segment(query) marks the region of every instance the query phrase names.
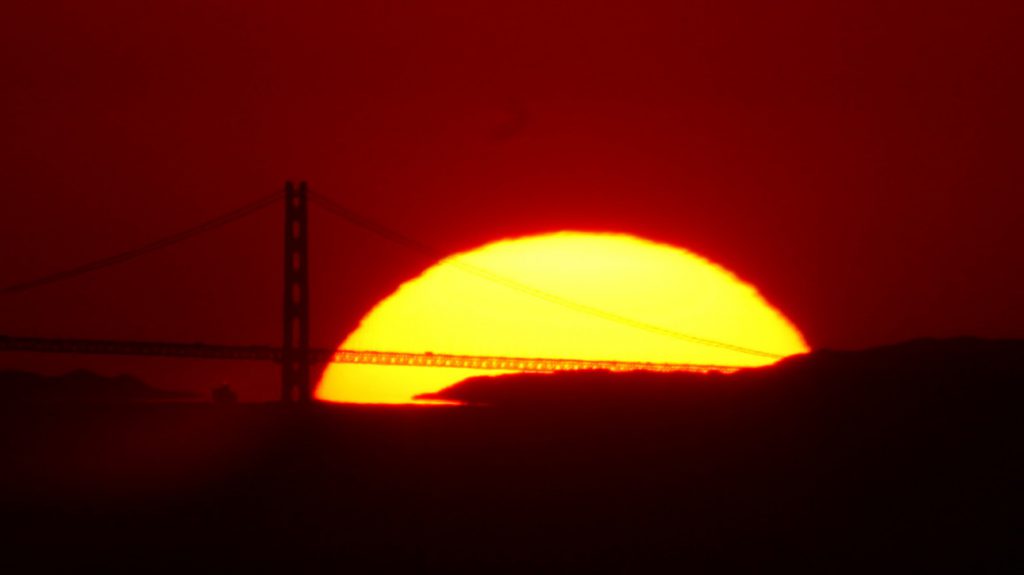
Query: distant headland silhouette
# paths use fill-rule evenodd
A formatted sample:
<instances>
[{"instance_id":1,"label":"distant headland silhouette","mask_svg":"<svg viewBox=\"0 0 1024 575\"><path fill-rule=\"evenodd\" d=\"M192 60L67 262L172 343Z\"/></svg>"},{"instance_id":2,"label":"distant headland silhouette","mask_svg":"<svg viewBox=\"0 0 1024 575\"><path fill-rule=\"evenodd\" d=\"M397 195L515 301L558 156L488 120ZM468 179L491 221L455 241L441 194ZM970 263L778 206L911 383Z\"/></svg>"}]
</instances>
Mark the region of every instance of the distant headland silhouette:
<instances>
[{"instance_id":1,"label":"distant headland silhouette","mask_svg":"<svg viewBox=\"0 0 1024 575\"><path fill-rule=\"evenodd\" d=\"M529 373L475 377L434 393L422 394L418 398L497 406L558 405L566 408L596 403L693 400L706 396L734 397L738 400L760 401L765 394L849 395L864 398L870 396L881 402L902 400L914 395L932 402L948 399L950 394L960 397L979 394L1005 386L1010 394L1024 378L1024 340L988 340L973 338L925 339L858 351L821 350L788 358L771 366L744 369L736 373L613 373L598 371L550 374Z\"/></svg>"},{"instance_id":2,"label":"distant headland silhouette","mask_svg":"<svg viewBox=\"0 0 1024 575\"><path fill-rule=\"evenodd\" d=\"M87 402L176 400L196 398L198 394L187 391L175 391L153 388L134 376L124 374L111 377L103 376L87 370L77 370L61 375L47 376L29 372L9 370L0 372L0 404L7 402Z\"/></svg>"}]
</instances>

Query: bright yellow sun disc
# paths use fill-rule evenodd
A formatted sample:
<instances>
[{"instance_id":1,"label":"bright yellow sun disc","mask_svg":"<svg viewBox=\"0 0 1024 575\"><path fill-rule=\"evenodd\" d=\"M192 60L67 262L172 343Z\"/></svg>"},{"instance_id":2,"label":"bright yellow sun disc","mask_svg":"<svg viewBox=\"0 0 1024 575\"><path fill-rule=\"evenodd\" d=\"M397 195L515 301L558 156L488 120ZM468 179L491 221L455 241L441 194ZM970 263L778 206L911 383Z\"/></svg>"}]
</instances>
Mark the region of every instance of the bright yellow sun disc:
<instances>
[{"instance_id":1,"label":"bright yellow sun disc","mask_svg":"<svg viewBox=\"0 0 1024 575\"><path fill-rule=\"evenodd\" d=\"M444 259L376 305L341 345L345 349L515 357L558 358L740 366L766 365L781 357L809 350L800 332L753 287L726 270L686 250L624 234L561 232L500 241ZM438 391L471 376L497 373L484 370L335 363L327 368L315 394L320 400L363 403L412 403L414 395ZM680 335L729 344L733 348L699 343ZM735 347L766 352L776 357L737 351Z\"/></svg>"}]
</instances>

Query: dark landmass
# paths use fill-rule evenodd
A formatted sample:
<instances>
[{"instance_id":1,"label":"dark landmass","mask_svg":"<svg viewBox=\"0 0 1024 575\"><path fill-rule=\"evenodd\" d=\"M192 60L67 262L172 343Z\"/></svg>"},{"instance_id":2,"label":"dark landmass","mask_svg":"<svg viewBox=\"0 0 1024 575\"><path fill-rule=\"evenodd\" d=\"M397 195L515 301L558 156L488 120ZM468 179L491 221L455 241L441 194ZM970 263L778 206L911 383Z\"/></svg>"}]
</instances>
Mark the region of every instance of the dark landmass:
<instances>
[{"instance_id":1,"label":"dark landmass","mask_svg":"<svg viewBox=\"0 0 1024 575\"><path fill-rule=\"evenodd\" d=\"M92 402L168 400L185 399L195 397L195 393L157 389L130 375L120 375L112 377L102 376L86 370L80 370L61 375L48 376L22 371L0 371L0 402Z\"/></svg>"},{"instance_id":2,"label":"dark landmass","mask_svg":"<svg viewBox=\"0 0 1024 575\"><path fill-rule=\"evenodd\" d=\"M11 560L29 557L37 571L123 568L157 570L324 572L594 572L1015 573L1022 563L1022 434L1021 341L923 341L860 352L820 352L729 377L586 374L502 377L465 382L439 394L475 404L459 407L314 406L305 410L273 405L57 404L7 410L0 419L5 472L0 477L0 510Z\"/></svg>"},{"instance_id":3,"label":"dark landmass","mask_svg":"<svg viewBox=\"0 0 1024 575\"><path fill-rule=\"evenodd\" d=\"M593 405L615 407L625 402L635 404L732 400L763 403L766 395L779 401L783 396L792 399L802 393L820 398L831 395L890 403L919 399L933 404L950 399L949 394L995 399L992 395L1018 392L1024 388L1013 384L1024 382L1024 341L960 338L947 340L924 339L861 351L839 351L825 350L789 358L770 367L744 370L733 374L638 373L583 372L554 374L517 374L472 378L435 393L423 394L419 398L504 407L564 407L576 409Z\"/></svg>"}]
</instances>

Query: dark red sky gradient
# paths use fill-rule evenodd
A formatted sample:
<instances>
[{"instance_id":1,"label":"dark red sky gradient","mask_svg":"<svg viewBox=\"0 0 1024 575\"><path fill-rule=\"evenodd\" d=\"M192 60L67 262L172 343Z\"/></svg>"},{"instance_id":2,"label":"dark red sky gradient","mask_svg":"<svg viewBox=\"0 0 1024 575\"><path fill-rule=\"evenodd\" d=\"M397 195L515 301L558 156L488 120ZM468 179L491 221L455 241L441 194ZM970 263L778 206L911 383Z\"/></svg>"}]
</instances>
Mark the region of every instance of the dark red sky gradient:
<instances>
[{"instance_id":1,"label":"dark red sky gradient","mask_svg":"<svg viewBox=\"0 0 1024 575\"><path fill-rule=\"evenodd\" d=\"M1024 89L1020 66L1022 10L1017 2L495 2L99 1L14 3L0 20L4 262L0 283L7 284L116 252L201 221L277 189L288 178L305 178L318 191L446 251L465 249L504 236L567 228L625 231L694 249L755 284L802 328L813 347L861 347L924 336L1024 337L1021 168ZM0 299L1 333L14 335L159 339L232 343L275 343L279 338L280 212L273 209L245 222L118 268ZM416 256L318 211L312 218L314 343L328 346L341 338L373 303L427 264ZM117 370L145 371L156 364L164 376L203 383L220 378L275 377L266 367L134 360L115 363ZM0 367L115 365L94 360L4 355Z\"/></svg>"}]
</instances>

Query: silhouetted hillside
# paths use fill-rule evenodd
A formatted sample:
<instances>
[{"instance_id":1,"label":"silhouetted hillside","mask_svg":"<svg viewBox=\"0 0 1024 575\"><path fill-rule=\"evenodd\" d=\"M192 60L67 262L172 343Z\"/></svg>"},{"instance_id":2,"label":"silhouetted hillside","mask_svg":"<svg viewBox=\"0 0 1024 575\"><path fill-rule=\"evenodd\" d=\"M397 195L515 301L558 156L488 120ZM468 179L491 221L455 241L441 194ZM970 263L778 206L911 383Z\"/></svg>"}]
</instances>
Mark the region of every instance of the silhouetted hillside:
<instances>
[{"instance_id":1,"label":"silhouetted hillside","mask_svg":"<svg viewBox=\"0 0 1024 575\"><path fill-rule=\"evenodd\" d=\"M804 394L809 397L845 397L847 401L871 399L883 402L920 400L927 403L939 401L1019 399L1024 388L1024 341L1012 340L993 341L968 338L946 340L921 340L860 351L838 351L824 350L789 358L773 366L746 370L733 374L689 374L588 372L545 374L517 374L472 378L435 393L421 395L421 399L437 399L493 406L582 407L596 404L606 406L655 402L718 401L730 398L744 402Z\"/></svg>"},{"instance_id":2,"label":"silhouetted hillside","mask_svg":"<svg viewBox=\"0 0 1024 575\"><path fill-rule=\"evenodd\" d=\"M1024 557L1021 537L1024 418L1020 418L1022 342L924 341L858 352L820 352L731 376L581 373L549 376L510 376L467 381L439 394L474 405L433 407L235 405L148 403L30 403L0 419L4 470L0 477L0 517L12 551L42 571L172 570L397 573L764 573L1017 573Z\"/></svg>"},{"instance_id":3,"label":"silhouetted hillside","mask_svg":"<svg viewBox=\"0 0 1024 575\"><path fill-rule=\"evenodd\" d=\"M193 393L162 390L151 387L135 377L128 375L109 377L102 376L89 371L80 370L61 375L49 376L20 371L0 371L0 403L32 401L45 402L99 402L122 401L166 400L194 397Z\"/></svg>"}]
</instances>

